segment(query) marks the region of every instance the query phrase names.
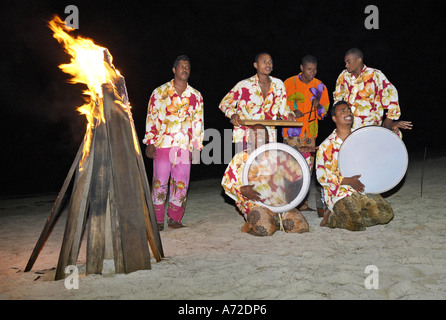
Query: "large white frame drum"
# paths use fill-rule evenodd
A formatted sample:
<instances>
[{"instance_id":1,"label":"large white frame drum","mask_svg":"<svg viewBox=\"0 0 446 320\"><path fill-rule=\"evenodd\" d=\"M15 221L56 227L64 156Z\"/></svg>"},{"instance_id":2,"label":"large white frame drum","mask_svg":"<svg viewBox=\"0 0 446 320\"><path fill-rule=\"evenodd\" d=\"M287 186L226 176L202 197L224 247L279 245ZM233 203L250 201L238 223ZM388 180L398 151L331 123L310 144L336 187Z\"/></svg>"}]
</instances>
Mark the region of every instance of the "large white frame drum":
<instances>
[{"instance_id":1,"label":"large white frame drum","mask_svg":"<svg viewBox=\"0 0 446 320\"><path fill-rule=\"evenodd\" d=\"M256 149L251 153L246 162L243 170L242 177L243 185L252 184L249 182L248 175L250 166L257 156L264 152L269 151L282 151L286 152L294 158L301 167L302 175L302 186L299 192L295 198L290 202L284 205L280 206L273 206L267 205L260 201L256 202L259 206L263 206L268 208L272 211L276 213L281 213L286 212L291 210L297 206L303 201L309 190L311 181L311 175L310 170L308 164L305 159L299 151L288 145L281 143L270 143L262 146Z\"/></svg>"},{"instance_id":2,"label":"large white frame drum","mask_svg":"<svg viewBox=\"0 0 446 320\"><path fill-rule=\"evenodd\" d=\"M338 163L341 175L345 177L349 177L357 175L362 175L359 179L365 186L364 192L378 194L383 193L392 189L399 184L405 175L408 165L408 155L406 147L401 138L390 130L386 128L378 126L366 126L353 131L346 139L341 146L338 155Z\"/></svg>"}]
</instances>

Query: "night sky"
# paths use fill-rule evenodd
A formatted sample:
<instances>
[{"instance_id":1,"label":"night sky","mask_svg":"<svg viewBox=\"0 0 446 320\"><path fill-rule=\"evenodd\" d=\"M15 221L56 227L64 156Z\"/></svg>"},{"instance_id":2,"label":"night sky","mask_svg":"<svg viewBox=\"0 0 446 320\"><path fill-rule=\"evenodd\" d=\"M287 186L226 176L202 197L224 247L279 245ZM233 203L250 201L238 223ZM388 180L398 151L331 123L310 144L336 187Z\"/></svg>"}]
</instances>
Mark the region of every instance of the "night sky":
<instances>
[{"instance_id":1,"label":"night sky","mask_svg":"<svg viewBox=\"0 0 446 320\"><path fill-rule=\"evenodd\" d=\"M344 53L352 47L358 47L364 52L366 65L381 70L398 90L402 112L401 120L411 120L415 128L411 131L403 131L404 139L410 155L422 154L427 147L428 157L446 149L442 131L444 118L442 95L443 87L441 79L444 68L445 47L444 18L446 6L436 1L209 1L18 1L2 5L0 18L2 43L1 58L1 122L0 131L2 162L0 196L16 196L59 191L66 176L85 133L86 119L75 110L83 104L82 90L86 87L67 83L70 76L59 70L58 65L69 62L69 57L53 36L46 23L56 14L63 20L68 16L63 12L66 6L73 4L79 8L79 29L74 33L91 39L111 52L115 66L125 78L138 137L141 142L144 134L147 103L153 89L172 79L172 63L178 55L185 54L191 58L192 70L189 83L203 94L205 108L205 128L230 129L229 121L217 107L226 93L239 81L256 74L252 63L257 52L269 51L274 61L273 76L283 80L298 73L300 60L306 53L318 57L318 78L327 86L331 101L337 77L344 68ZM192 179L221 178L226 164L217 165L196 165L192 167ZM363 12L369 3L379 8L379 30L366 30L364 22L368 15ZM330 117L320 122L318 144L335 128ZM151 162L145 158L148 175L151 181Z\"/></svg>"}]
</instances>

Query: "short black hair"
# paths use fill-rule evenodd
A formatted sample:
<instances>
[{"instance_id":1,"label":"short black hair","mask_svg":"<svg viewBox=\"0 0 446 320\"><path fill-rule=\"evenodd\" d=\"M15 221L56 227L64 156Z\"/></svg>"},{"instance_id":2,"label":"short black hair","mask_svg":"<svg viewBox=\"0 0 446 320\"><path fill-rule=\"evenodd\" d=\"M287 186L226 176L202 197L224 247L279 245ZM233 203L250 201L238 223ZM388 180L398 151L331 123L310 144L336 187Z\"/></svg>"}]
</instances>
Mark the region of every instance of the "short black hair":
<instances>
[{"instance_id":1,"label":"short black hair","mask_svg":"<svg viewBox=\"0 0 446 320\"><path fill-rule=\"evenodd\" d=\"M261 55L265 55L266 54L270 56L271 57L272 57L271 54L270 54L267 52L261 52L257 54L256 55L254 61L254 62L258 62L259 59Z\"/></svg>"},{"instance_id":2,"label":"short black hair","mask_svg":"<svg viewBox=\"0 0 446 320\"><path fill-rule=\"evenodd\" d=\"M253 125L249 128L260 127L262 127L262 129L267 130L267 127L265 125L258 123L257 123Z\"/></svg>"},{"instance_id":3,"label":"short black hair","mask_svg":"<svg viewBox=\"0 0 446 320\"><path fill-rule=\"evenodd\" d=\"M352 48L348 50L345 55L346 56L350 54L356 55L357 57L362 59L363 60L364 60L364 56L362 51L357 48Z\"/></svg>"},{"instance_id":4,"label":"short black hair","mask_svg":"<svg viewBox=\"0 0 446 320\"><path fill-rule=\"evenodd\" d=\"M345 104L345 105L349 106L349 105L346 101L342 100L337 102L336 102L333 106L332 105L331 112L330 111L331 116L336 116L336 110L337 106Z\"/></svg>"},{"instance_id":5,"label":"short black hair","mask_svg":"<svg viewBox=\"0 0 446 320\"><path fill-rule=\"evenodd\" d=\"M315 56L311 55L308 55L304 56L301 60L301 65L304 66L305 66L306 63L312 63L317 64L317 58Z\"/></svg>"},{"instance_id":6,"label":"short black hair","mask_svg":"<svg viewBox=\"0 0 446 320\"><path fill-rule=\"evenodd\" d=\"M174 68L176 68L180 60L181 61L188 61L190 64L190 58L185 55L182 55L178 56L174 62L173 67Z\"/></svg>"}]
</instances>

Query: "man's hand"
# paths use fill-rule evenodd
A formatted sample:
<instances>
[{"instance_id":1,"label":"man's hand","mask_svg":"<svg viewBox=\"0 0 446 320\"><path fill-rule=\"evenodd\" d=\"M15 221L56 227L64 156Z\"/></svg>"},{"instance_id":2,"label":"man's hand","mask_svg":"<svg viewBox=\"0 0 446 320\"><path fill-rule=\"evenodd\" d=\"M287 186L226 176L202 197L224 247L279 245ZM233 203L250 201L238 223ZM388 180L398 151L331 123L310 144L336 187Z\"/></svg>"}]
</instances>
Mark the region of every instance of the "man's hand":
<instances>
[{"instance_id":1,"label":"man's hand","mask_svg":"<svg viewBox=\"0 0 446 320\"><path fill-rule=\"evenodd\" d=\"M192 153L191 151L191 156L190 158L191 164L199 164L200 162L200 150L195 148L194 147Z\"/></svg>"},{"instance_id":2,"label":"man's hand","mask_svg":"<svg viewBox=\"0 0 446 320\"><path fill-rule=\"evenodd\" d=\"M294 113L292 112L291 111L288 115L288 120L291 121L297 121L297 120Z\"/></svg>"},{"instance_id":3,"label":"man's hand","mask_svg":"<svg viewBox=\"0 0 446 320\"><path fill-rule=\"evenodd\" d=\"M145 150L146 156L151 159L154 159L156 153L156 149L154 145L153 144L149 144L149 146L148 144Z\"/></svg>"},{"instance_id":4,"label":"man's hand","mask_svg":"<svg viewBox=\"0 0 446 320\"><path fill-rule=\"evenodd\" d=\"M233 114L230 119L231 124L233 124L233 126L240 126L239 122L238 121L240 120L240 116L237 114Z\"/></svg>"},{"instance_id":5,"label":"man's hand","mask_svg":"<svg viewBox=\"0 0 446 320\"><path fill-rule=\"evenodd\" d=\"M261 194L253 189L254 185L244 185L246 186L242 186L240 189L241 194L247 198L254 201L259 201L261 200L260 195Z\"/></svg>"},{"instance_id":6,"label":"man's hand","mask_svg":"<svg viewBox=\"0 0 446 320\"><path fill-rule=\"evenodd\" d=\"M359 192L363 192L365 187L361 182L359 179L361 175L354 175L356 176L348 177L344 177L342 181L342 184L345 185L349 185Z\"/></svg>"},{"instance_id":7,"label":"man's hand","mask_svg":"<svg viewBox=\"0 0 446 320\"><path fill-rule=\"evenodd\" d=\"M399 129L404 129L411 130L413 125L411 121L394 121L388 118L386 118L383 122L382 126L389 129L398 135Z\"/></svg>"},{"instance_id":8,"label":"man's hand","mask_svg":"<svg viewBox=\"0 0 446 320\"><path fill-rule=\"evenodd\" d=\"M300 118L304 116L304 112L303 114L300 110L295 110L294 113L296 118Z\"/></svg>"},{"instance_id":9,"label":"man's hand","mask_svg":"<svg viewBox=\"0 0 446 320\"><path fill-rule=\"evenodd\" d=\"M297 148L300 153L315 153L317 151L318 147L319 146L301 146Z\"/></svg>"},{"instance_id":10,"label":"man's hand","mask_svg":"<svg viewBox=\"0 0 446 320\"><path fill-rule=\"evenodd\" d=\"M411 130L413 126L411 121L395 121L391 126L391 128L390 128L394 133L398 133L399 129L402 129Z\"/></svg>"}]
</instances>

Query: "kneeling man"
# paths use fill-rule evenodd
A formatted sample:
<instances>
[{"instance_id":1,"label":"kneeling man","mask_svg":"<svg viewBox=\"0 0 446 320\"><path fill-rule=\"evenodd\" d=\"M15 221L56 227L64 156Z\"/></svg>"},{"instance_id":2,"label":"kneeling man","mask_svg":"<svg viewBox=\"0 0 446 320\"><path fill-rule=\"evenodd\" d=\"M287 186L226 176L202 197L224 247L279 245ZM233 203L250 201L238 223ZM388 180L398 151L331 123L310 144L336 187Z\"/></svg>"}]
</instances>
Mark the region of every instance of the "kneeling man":
<instances>
[{"instance_id":1,"label":"kneeling man","mask_svg":"<svg viewBox=\"0 0 446 320\"><path fill-rule=\"evenodd\" d=\"M260 194L254 187L254 185L243 185L242 177L245 164L251 152L263 145L268 143L268 134L265 126L258 124L250 127L248 139L249 144L248 149L236 154L228 166L224 174L221 184L228 196L235 200L237 208L244 217L246 221L242 228L242 231L257 236L269 236L280 230L289 233L300 233L309 231L309 226L304 216L295 208L287 212L278 214L273 212L265 206L259 205L260 198ZM294 171L286 172L275 172L277 180L268 182L270 180L271 168L274 164L268 165L269 159L263 159L266 161L261 161L263 166L258 167L258 179L262 180L262 184L265 188L272 187L267 193L272 197L286 196L286 190L288 186L294 183L299 183L302 176L301 172ZM298 151L303 152L309 162L310 152L314 152L315 147L300 147ZM288 161L285 159L277 159L278 163ZM278 173L281 175L281 179L277 178Z\"/></svg>"},{"instance_id":2,"label":"kneeling man","mask_svg":"<svg viewBox=\"0 0 446 320\"><path fill-rule=\"evenodd\" d=\"M338 166L338 154L343 141L350 135L353 122L353 114L347 102L343 101L339 101L332 107L331 114L333 120L336 124L336 129L322 143L318 149L316 157L316 175L319 182L324 187L324 192L325 200L329 209L326 213L320 225L332 228L343 228L353 231L362 231L367 227L379 224L385 224L392 220L394 215L391 206L378 194L363 194L365 186L360 182L360 175L349 177L345 177L341 176Z\"/></svg>"}]
</instances>

